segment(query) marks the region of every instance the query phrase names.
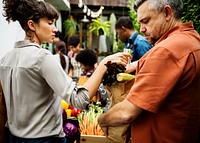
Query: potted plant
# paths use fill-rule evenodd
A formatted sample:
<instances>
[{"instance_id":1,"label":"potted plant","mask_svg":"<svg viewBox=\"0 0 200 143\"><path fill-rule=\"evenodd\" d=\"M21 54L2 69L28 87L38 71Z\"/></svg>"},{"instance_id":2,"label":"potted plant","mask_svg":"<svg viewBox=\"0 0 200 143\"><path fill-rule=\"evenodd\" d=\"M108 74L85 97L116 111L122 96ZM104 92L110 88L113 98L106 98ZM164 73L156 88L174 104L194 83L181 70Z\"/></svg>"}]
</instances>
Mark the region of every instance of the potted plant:
<instances>
[{"instance_id":1,"label":"potted plant","mask_svg":"<svg viewBox=\"0 0 200 143\"><path fill-rule=\"evenodd\" d=\"M65 31L65 37L70 36L76 33L77 23L73 18L71 15L69 18L65 20L63 24Z\"/></svg>"},{"instance_id":2,"label":"potted plant","mask_svg":"<svg viewBox=\"0 0 200 143\"><path fill-rule=\"evenodd\" d=\"M110 21L106 21L104 22L99 18L95 18L97 19L92 19L92 21L89 27L89 32L93 32L97 37L97 48L100 54L105 52L106 53L107 51L106 36L109 36L110 34Z\"/></svg>"},{"instance_id":3,"label":"potted plant","mask_svg":"<svg viewBox=\"0 0 200 143\"><path fill-rule=\"evenodd\" d=\"M92 19L92 22L90 26L89 27L89 31L94 33L95 35L100 36L98 35L102 35L106 34L104 35L109 36L110 32L110 22L108 21L103 22L100 18L95 18L97 19Z\"/></svg>"}]
</instances>

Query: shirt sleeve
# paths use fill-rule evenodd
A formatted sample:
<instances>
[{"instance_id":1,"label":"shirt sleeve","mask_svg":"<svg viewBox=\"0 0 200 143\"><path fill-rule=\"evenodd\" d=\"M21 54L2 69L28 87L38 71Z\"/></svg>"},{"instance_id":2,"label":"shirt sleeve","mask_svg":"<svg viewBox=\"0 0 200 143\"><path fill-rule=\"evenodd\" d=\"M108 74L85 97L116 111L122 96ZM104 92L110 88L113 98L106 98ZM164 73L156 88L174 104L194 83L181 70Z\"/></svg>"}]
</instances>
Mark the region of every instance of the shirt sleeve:
<instances>
[{"instance_id":1,"label":"shirt sleeve","mask_svg":"<svg viewBox=\"0 0 200 143\"><path fill-rule=\"evenodd\" d=\"M68 74L69 68L69 57L67 56L65 56L66 64L65 72Z\"/></svg>"},{"instance_id":2,"label":"shirt sleeve","mask_svg":"<svg viewBox=\"0 0 200 143\"><path fill-rule=\"evenodd\" d=\"M135 81L135 82L126 98L132 103L137 106L145 110L147 110L151 112L157 112L162 105L162 104L166 99L170 92L172 90L182 73L182 71L179 65L178 61L169 51L164 48L158 48L156 49L155 49L147 55L140 60L139 61L137 67L137 75Z\"/></svg>"},{"instance_id":3,"label":"shirt sleeve","mask_svg":"<svg viewBox=\"0 0 200 143\"><path fill-rule=\"evenodd\" d=\"M40 72L43 77L56 94L57 95L61 96L61 98L65 100L71 105L74 107L81 109L85 109L86 107L89 103L90 102L89 93L84 87L77 87L76 83L65 73L61 66L56 60L53 56L52 54L45 54L41 60L40 61Z\"/></svg>"}]
</instances>

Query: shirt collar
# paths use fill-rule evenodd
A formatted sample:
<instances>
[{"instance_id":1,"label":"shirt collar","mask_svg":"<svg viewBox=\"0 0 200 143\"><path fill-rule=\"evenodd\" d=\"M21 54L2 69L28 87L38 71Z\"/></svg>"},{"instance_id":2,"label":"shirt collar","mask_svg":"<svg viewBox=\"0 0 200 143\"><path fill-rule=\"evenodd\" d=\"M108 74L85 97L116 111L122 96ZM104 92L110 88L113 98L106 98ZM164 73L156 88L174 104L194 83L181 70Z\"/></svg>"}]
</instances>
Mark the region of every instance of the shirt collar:
<instances>
[{"instance_id":1,"label":"shirt collar","mask_svg":"<svg viewBox=\"0 0 200 143\"><path fill-rule=\"evenodd\" d=\"M33 43L28 40L21 40L23 41L19 41L15 42L15 46L13 47L18 48L23 48L29 46L35 46L39 48L41 48L41 46L36 43Z\"/></svg>"},{"instance_id":2,"label":"shirt collar","mask_svg":"<svg viewBox=\"0 0 200 143\"><path fill-rule=\"evenodd\" d=\"M174 27L165 33L155 44L156 45L162 41L164 40L171 35L176 34L174 33L179 33L183 31L193 30L194 29L193 24L192 22L185 22L187 23L182 23Z\"/></svg>"},{"instance_id":3,"label":"shirt collar","mask_svg":"<svg viewBox=\"0 0 200 143\"><path fill-rule=\"evenodd\" d=\"M133 39L135 36L137 32L134 32L130 37L128 41L130 44L133 44L134 40L133 42Z\"/></svg>"}]
</instances>

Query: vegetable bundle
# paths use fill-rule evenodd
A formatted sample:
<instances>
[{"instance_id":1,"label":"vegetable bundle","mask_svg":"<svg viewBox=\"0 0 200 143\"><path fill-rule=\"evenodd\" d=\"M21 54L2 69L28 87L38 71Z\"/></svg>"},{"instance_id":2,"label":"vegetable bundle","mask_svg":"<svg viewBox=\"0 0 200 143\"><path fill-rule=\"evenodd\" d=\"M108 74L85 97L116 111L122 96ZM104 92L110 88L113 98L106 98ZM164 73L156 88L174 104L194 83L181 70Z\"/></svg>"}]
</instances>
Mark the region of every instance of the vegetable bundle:
<instances>
[{"instance_id":1,"label":"vegetable bundle","mask_svg":"<svg viewBox=\"0 0 200 143\"><path fill-rule=\"evenodd\" d=\"M119 82L124 82L129 81L135 78L135 76L131 74L127 73L125 73L126 69L123 65L118 64L114 62L113 63L110 61L108 61L105 65L107 68L107 70L103 78L103 85L106 86L104 85L110 86L114 85Z\"/></svg>"},{"instance_id":2,"label":"vegetable bundle","mask_svg":"<svg viewBox=\"0 0 200 143\"><path fill-rule=\"evenodd\" d=\"M117 83L117 74L120 73L124 73L126 69L123 65L118 64L114 62L113 63L110 61L108 61L105 65L107 68L107 70L103 78L103 85L106 86L104 85L111 86L113 84Z\"/></svg>"},{"instance_id":3,"label":"vegetable bundle","mask_svg":"<svg viewBox=\"0 0 200 143\"><path fill-rule=\"evenodd\" d=\"M90 135L104 135L102 130L98 123L98 118L103 112L103 108L101 107L97 104L95 105L91 104L88 111L86 110L84 110L77 116L79 124L81 134Z\"/></svg>"}]
</instances>

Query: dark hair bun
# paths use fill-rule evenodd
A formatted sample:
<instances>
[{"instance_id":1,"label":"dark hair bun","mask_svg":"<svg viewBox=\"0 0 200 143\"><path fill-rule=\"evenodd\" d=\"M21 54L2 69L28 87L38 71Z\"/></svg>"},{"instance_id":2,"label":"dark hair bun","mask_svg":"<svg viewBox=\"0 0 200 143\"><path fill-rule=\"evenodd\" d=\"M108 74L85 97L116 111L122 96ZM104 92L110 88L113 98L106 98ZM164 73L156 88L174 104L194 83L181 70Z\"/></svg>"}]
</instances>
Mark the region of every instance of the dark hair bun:
<instances>
[{"instance_id":1,"label":"dark hair bun","mask_svg":"<svg viewBox=\"0 0 200 143\"><path fill-rule=\"evenodd\" d=\"M15 21L21 19L22 17L27 18L25 17L24 17L26 12L28 12L24 10L28 8L29 10L32 4L33 0L3 0L3 4L4 4L3 8L5 12L3 15L4 16L5 16L7 21L9 22L11 21Z\"/></svg>"},{"instance_id":2,"label":"dark hair bun","mask_svg":"<svg viewBox=\"0 0 200 143\"><path fill-rule=\"evenodd\" d=\"M44 1L38 0L3 0L3 8L4 12L3 16L5 16L7 21L9 22L12 21L19 21L19 22L21 26L25 31L29 30L29 28L27 24L28 20L32 20L36 23L38 23L40 18L45 17L51 20L56 19L59 17L57 10L50 4Z\"/></svg>"}]
</instances>

